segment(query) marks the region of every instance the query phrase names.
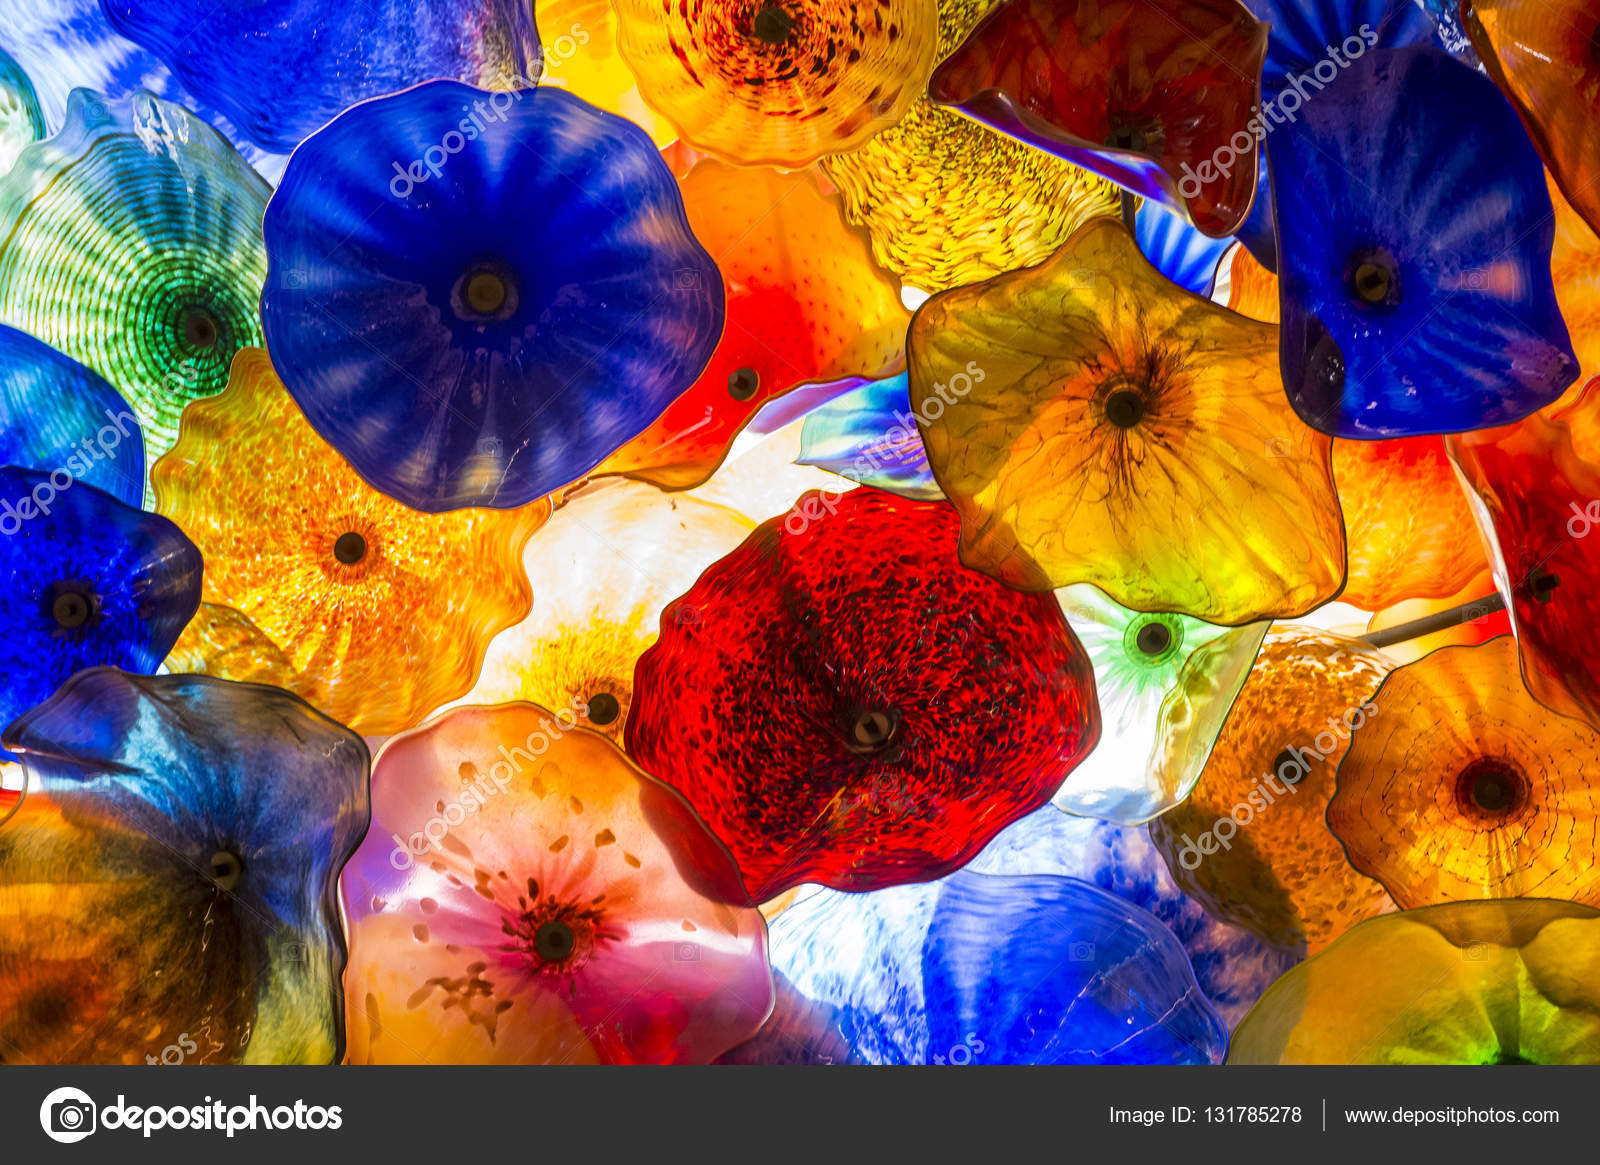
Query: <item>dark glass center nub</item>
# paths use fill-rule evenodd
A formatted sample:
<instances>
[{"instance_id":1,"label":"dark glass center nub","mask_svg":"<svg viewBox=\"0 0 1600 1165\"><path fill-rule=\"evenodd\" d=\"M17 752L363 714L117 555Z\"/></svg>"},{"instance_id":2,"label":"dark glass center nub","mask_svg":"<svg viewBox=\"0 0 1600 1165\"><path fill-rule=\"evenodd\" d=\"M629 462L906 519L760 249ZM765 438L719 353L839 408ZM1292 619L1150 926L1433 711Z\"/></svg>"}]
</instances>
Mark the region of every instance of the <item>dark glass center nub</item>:
<instances>
[{"instance_id":1,"label":"dark glass center nub","mask_svg":"<svg viewBox=\"0 0 1600 1165\"><path fill-rule=\"evenodd\" d=\"M212 856L209 865L209 874L212 881L222 891L232 891L238 884L243 874L243 865L241 859L235 854L229 851L219 851Z\"/></svg>"},{"instance_id":2,"label":"dark glass center nub","mask_svg":"<svg viewBox=\"0 0 1600 1165\"><path fill-rule=\"evenodd\" d=\"M787 40L792 30L794 21L793 17L785 8L775 5L770 5L758 11L753 20L753 30L756 37L765 43L776 45L781 44Z\"/></svg>"},{"instance_id":3,"label":"dark glass center nub","mask_svg":"<svg viewBox=\"0 0 1600 1165\"><path fill-rule=\"evenodd\" d=\"M1137 129L1126 126L1112 129L1104 144L1111 148L1135 152L1143 152L1146 148L1146 139L1144 134Z\"/></svg>"},{"instance_id":4,"label":"dark glass center nub","mask_svg":"<svg viewBox=\"0 0 1600 1165\"><path fill-rule=\"evenodd\" d=\"M181 325L184 338L187 344L196 348L209 348L216 343L218 336L217 326L210 314L201 309L191 309L184 313Z\"/></svg>"},{"instance_id":5,"label":"dark glass center nub","mask_svg":"<svg viewBox=\"0 0 1600 1165\"><path fill-rule=\"evenodd\" d=\"M334 556L341 563L348 565L356 564L365 556L367 549L366 541L361 534L351 531L340 535L334 544Z\"/></svg>"},{"instance_id":6,"label":"dark glass center nub","mask_svg":"<svg viewBox=\"0 0 1600 1165\"><path fill-rule=\"evenodd\" d=\"M1358 265L1352 278L1352 284L1357 296L1366 302L1375 304L1385 302L1389 295L1392 279L1391 273L1386 267L1369 262Z\"/></svg>"},{"instance_id":7,"label":"dark glass center nub","mask_svg":"<svg viewBox=\"0 0 1600 1165\"><path fill-rule=\"evenodd\" d=\"M88 621L92 613L92 605L85 595L71 590L56 595L52 603L52 616L59 626L66 629L78 628Z\"/></svg>"},{"instance_id":8,"label":"dark glass center nub","mask_svg":"<svg viewBox=\"0 0 1600 1165\"><path fill-rule=\"evenodd\" d=\"M874 752L886 748L895 738L899 724L898 714L891 710L867 709L857 714L850 729L852 745L859 751Z\"/></svg>"},{"instance_id":9,"label":"dark glass center nub","mask_svg":"<svg viewBox=\"0 0 1600 1165\"><path fill-rule=\"evenodd\" d=\"M1470 786L1470 795L1474 803L1485 812L1502 812L1510 808L1517 800L1517 783L1511 774L1500 770L1486 769L1476 774Z\"/></svg>"},{"instance_id":10,"label":"dark glass center nub","mask_svg":"<svg viewBox=\"0 0 1600 1165\"><path fill-rule=\"evenodd\" d=\"M1145 411L1143 398L1138 392L1131 389L1120 389L1107 396L1104 407L1106 418L1113 424L1120 428L1130 428L1142 421Z\"/></svg>"},{"instance_id":11,"label":"dark glass center nub","mask_svg":"<svg viewBox=\"0 0 1600 1165\"><path fill-rule=\"evenodd\" d=\"M1476 815L1504 818L1518 811L1526 801L1529 791L1528 782L1516 768L1505 762L1490 757L1469 764L1457 777L1456 792L1458 804L1463 811Z\"/></svg>"},{"instance_id":12,"label":"dark glass center nub","mask_svg":"<svg viewBox=\"0 0 1600 1165\"><path fill-rule=\"evenodd\" d=\"M728 377L728 390L731 397L739 401L747 401L753 398L759 387L759 375L752 367L741 367Z\"/></svg>"},{"instance_id":13,"label":"dark glass center nub","mask_svg":"<svg viewBox=\"0 0 1600 1165\"><path fill-rule=\"evenodd\" d=\"M560 962L571 956L575 947L575 937L571 928L566 922L552 921L541 924L535 932L534 943L536 953L546 962Z\"/></svg>"},{"instance_id":14,"label":"dark glass center nub","mask_svg":"<svg viewBox=\"0 0 1600 1165\"><path fill-rule=\"evenodd\" d=\"M1170 629L1162 622L1151 622L1140 628L1136 636L1136 642L1140 651L1151 656L1159 656L1170 647L1172 639Z\"/></svg>"},{"instance_id":15,"label":"dark glass center nub","mask_svg":"<svg viewBox=\"0 0 1600 1165\"><path fill-rule=\"evenodd\" d=\"M610 693L601 692L587 700L587 715L591 722L597 725L608 725L614 722L620 714L620 704L616 697Z\"/></svg>"}]
</instances>

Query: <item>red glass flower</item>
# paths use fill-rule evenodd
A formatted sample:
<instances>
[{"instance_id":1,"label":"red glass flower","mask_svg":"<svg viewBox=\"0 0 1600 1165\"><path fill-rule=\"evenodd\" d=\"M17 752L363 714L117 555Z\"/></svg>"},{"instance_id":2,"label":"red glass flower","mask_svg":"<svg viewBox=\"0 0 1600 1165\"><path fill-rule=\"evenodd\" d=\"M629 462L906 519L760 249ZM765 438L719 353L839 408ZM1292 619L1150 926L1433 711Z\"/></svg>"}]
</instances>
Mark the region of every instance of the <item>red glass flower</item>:
<instances>
[{"instance_id":1,"label":"red glass flower","mask_svg":"<svg viewBox=\"0 0 1600 1165\"><path fill-rule=\"evenodd\" d=\"M1008 0L993 11L934 73L929 95L980 122L1101 175L1138 194L1187 213L1198 229L1214 238L1234 234L1246 218L1256 192L1258 145L1266 133L1266 121L1256 112L1269 29L1236 0Z\"/></svg>"},{"instance_id":2,"label":"red glass flower","mask_svg":"<svg viewBox=\"0 0 1600 1165\"><path fill-rule=\"evenodd\" d=\"M785 516L768 521L663 612L661 638L639 661L625 742L635 762L682 793L732 852L754 901L808 881L856 892L938 877L959 868L1004 826L1044 804L1099 739L1100 721L1091 664L1051 595L1018 593L960 565L956 551L960 518L945 502L916 502L863 486L840 496L809 492Z\"/></svg>"}]
</instances>

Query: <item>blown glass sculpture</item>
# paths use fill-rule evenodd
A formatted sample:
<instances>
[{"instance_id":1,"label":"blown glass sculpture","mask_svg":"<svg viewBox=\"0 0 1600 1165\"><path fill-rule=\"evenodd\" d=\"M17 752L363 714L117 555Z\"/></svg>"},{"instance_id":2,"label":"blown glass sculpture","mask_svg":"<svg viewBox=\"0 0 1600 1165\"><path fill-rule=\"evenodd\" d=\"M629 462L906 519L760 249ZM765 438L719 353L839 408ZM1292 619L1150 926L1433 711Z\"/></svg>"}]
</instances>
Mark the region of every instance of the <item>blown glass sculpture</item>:
<instances>
[{"instance_id":1,"label":"blown glass sculpture","mask_svg":"<svg viewBox=\"0 0 1600 1165\"><path fill-rule=\"evenodd\" d=\"M1600 990L1590 969L1600 957L1600 912L1574 903L1526 899L1443 904L1363 922L1323 953L1292 970L1274 985L1234 1032L1228 1064L1414 1064L1503 1065L1600 1063Z\"/></svg>"},{"instance_id":2,"label":"blown glass sculpture","mask_svg":"<svg viewBox=\"0 0 1600 1165\"><path fill-rule=\"evenodd\" d=\"M374 487L416 509L436 511L482 505L515 508L575 481L653 421L699 377L724 324L722 283L715 265L690 232L674 178L643 131L556 88L492 94L451 81L437 81L351 108L298 148L268 209L264 228L271 267L261 311L274 366L314 427Z\"/></svg>"},{"instance_id":3,"label":"blown glass sculpture","mask_svg":"<svg viewBox=\"0 0 1600 1165\"><path fill-rule=\"evenodd\" d=\"M25 71L4 50L0 48L0 176L9 169L22 149L45 136L45 123L34 88Z\"/></svg>"},{"instance_id":4,"label":"blown glass sculpture","mask_svg":"<svg viewBox=\"0 0 1600 1165\"><path fill-rule=\"evenodd\" d=\"M1267 139L1273 172L1296 176L1272 186L1279 243L1283 381L1293 406L1307 424L1335 436L1373 438L1437 434L1510 423L1556 400L1579 371L1548 273L1554 230L1541 164L1512 110L1488 79L1434 48L1374 49L1353 62L1289 125ZM1465 118L1475 127L1469 138L1442 129ZM1351 174L1382 174L1381 185L1347 180Z\"/></svg>"},{"instance_id":5,"label":"blown glass sculpture","mask_svg":"<svg viewBox=\"0 0 1600 1165\"><path fill-rule=\"evenodd\" d=\"M910 413L908 377L905 373L889 378L868 382L806 413L801 433L801 450L796 462L828 470L850 480L916 500L936 500L944 498L931 473L918 428L925 423Z\"/></svg>"},{"instance_id":6,"label":"blown glass sculpture","mask_svg":"<svg viewBox=\"0 0 1600 1165\"><path fill-rule=\"evenodd\" d=\"M1600 733L1584 722L1553 716L1527 693L1520 680L1514 639L1504 635L1479 646L1444 648L1391 673L1372 699L1382 710L1383 733L1358 734L1338 767L1338 791L1327 809L1328 827L1342 840L1352 865L1381 882L1402 909L1475 898L1551 897L1600 906L1594 866L1600 847L1600 795L1588 784L1587 775L1600 770Z\"/></svg>"},{"instance_id":7,"label":"blown glass sculpture","mask_svg":"<svg viewBox=\"0 0 1600 1165\"><path fill-rule=\"evenodd\" d=\"M1382 886L1353 868L1324 822L1340 756L1356 741L1384 733L1388 722L1404 713L1373 694L1391 668L1386 658L1362 644L1303 629L1283 629L1269 635L1189 799L1150 823L1149 832L1177 885L1218 918L1247 929L1283 951L1317 951L1360 920L1392 908Z\"/></svg>"},{"instance_id":8,"label":"blown glass sculpture","mask_svg":"<svg viewBox=\"0 0 1600 1165\"><path fill-rule=\"evenodd\" d=\"M693 236L713 255L724 282L725 320L722 336L699 378L642 433L601 463L595 474L621 473L671 489L691 488L710 478L745 423L767 402L806 382L839 380L847 376L885 376L903 367L905 331L910 317L901 304L898 286L874 265L865 235L846 223L837 198L824 193L811 172L782 173L703 160L679 183Z\"/></svg>"},{"instance_id":9,"label":"blown glass sculpture","mask_svg":"<svg viewBox=\"0 0 1600 1165\"><path fill-rule=\"evenodd\" d=\"M542 32L543 69L539 79L541 85L564 88L595 107L626 118L643 128L658 146L668 146L677 139L677 128L647 105L638 91L637 80L617 45L617 19L610 0L534 0L535 21Z\"/></svg>"},{"instance_id":10,"label":"blown glass sculpture","mask_svg":"<svg viewBox=\"0 0 1600 1165\"><path fill-rule=\"evenodd\" d=\"M746 904L731 858L678 796L632 766L615 745L564 717L527 703L455 710L385 744L373 772L373 827L345 874L343 886L352 953L346 977L351 1063L706 1063L755 1034L771 1010L773 999L762 916Z\"/></svg>"},{"instance_id":11,"label":"blown glass sculpture","mask_svg":"<svg viewBox=\"0 0 1600 1165\"><path fill-rule=\"evenodd\" d=\"M91 368L125 394L144 429L146 456L152 460L176 438L178 418L187 402L222 390L235 351L262 342L257 305L267 265L259 228L269 189L224 138L184 109L142 91L113 107L83 89L70 95L64 126L55 136L26 148L0 183L0 321L29 333Z\"/></svg>"},{"instance_id":12,"label":"blown glass sculpture","mask_svg":"<svg viewBox=\"0 0 1600 1165\"><path fill-rule=\"evenodd\" d=\"M108 664L145 674L154 672L195 610L201 594L201 553L170 521L129 506L89 484L70 479L59 489L52 475L8 466L0 468L0 579L7 599L0 625L6 681L0 700L0 719L7 723L45 700L62 682L82 668ZM0 749L0 759L14 759Z\"/></svg>"},{"instance_id":13,"label":"blown glass sculpture","mask_svg":"<svg viewBox=\"0 0 1600 1165\"><path fill-rule=\"evenodd\" d=\"M660 640L639 659L626 739L628 753L644 768L682 793L732 852L754 902L809 880L854 891L937 877L960 867L1005 825L1045 803L1098 739L1100 724L1090 663L1050 596L1021 594L961 566L956 558L957 516L947 504L913 502L862 486L837 498L808 492L786 517L765 522L736 551L712 566L662 614Z\"/></svg>"},{"instance_id":14,"label":"blown glass sculpture","mask_svg":"<svg viewBox=\"0 0 1600 1165\"><path fill-rule=\"evenodd\" d=\"M156 1064L182 1038L189 1063L329 1063L339 1059L344 1043L339 980L346 956L335 881L368 824L368 752L361 739L283 690L198 676L141 677L102 667L81 672L4 732L3 743L23 757L31 787L0 833L0 955L0 1059L6 1062Z\"/></svg>"},{"instance_id":15,"label":"blown glass sculpture","mask_svg":"<svg viewBox=\"0 0 1600 1165\"><path fill-rule=\"evenodd\" d=\"M416 724L431 710L469 690L491 637L528 613L532 593L519 568L524 545L551 512L544 500L515 510L470 510L437 515L416 512L373 490L316 434L274 374L265 352L241 351L228 390L185 411L179 440L151 471L158 509L192 538L205 557L204 599L242 616L211 625L220 636L201 652L206 668L227 678L268 678L289 688L323 711L367 735L385 735ZM292 669L288 677L258 671L263 638ZM234 654L241 629L259 646Z\"/></svg>"},{"instance_id":16,"label":"blown glass sculpture","mask_svg":"<svg viewBox=\"0 0 1600 1165\"><path fill-rule=\"evenodd\" d=\"M1056 598L1093 664L1103 725L1101 742L1056 794L1054 804L1065 811L1123 824L1140 824L1170 809L1189 796L1236 698L1250 673L1269 624L1262 622L1227 629L1181 615L1137 613L1114 603L1094 586L1084 584L1056 591Z\"/></svg>"},{"instance_id":17,"label":"blown glass sculpture","mask_svg":"<svg viewBox=\"0 0 1600 1165\"><path fill-rule=\"evenodd\" d=\"M1211 299L1221 265L1234 240L1209 238L1191 225L1180 215L1147 201L1139 209L1134 222L1135 237L1141 251L1154 267L1171 282L1199 296Z\"/></svg>"},{"instance_id":18,"label":"blown glass sculpture","mask_svg":"<svg viewBox=\"0 0 1600 1165\"><path fill-rule=\"evenodd\" d=\"M993 9L933 74L927 91L934 101L957 108L979 122L1099 174L1144 198L1156 200L1188 216L1206 236L1221 237L1235 234L1249 211L1256 189L1257 144L1266 131L1252 115L1259 101L1261 71L1267 48L1267 27L1235 0L1006 0ZM1242 151L1230 144L1243 137Z\"/></svg>"},{"instance_id":19,"label":"blown glass sculpture","mask_svg":"<svg viewBox=\"0 0 1600 1165\"><path fill-rule=\"evenodd\" d=\"M498 634L488 646L478 680L460 703L485 705L520 699L552 708L576 710L585 725L620 743L633 700L635 664L657 637L663 608L690 588L702 569L734 550L749 534L755 524L725 507L687 497L670 495L642 483L613 481L570 499L527 544L521 562L535 597L534 608L523 621Z\"/></svg>"},{"instance_id":20,"label":"blown glass sculpture","mask_svg":"<svg viewBox=\"0 0 1600 1165\"><path fill-rule=\"evenodd\" d=\"M532 87L539 79L542 56L530 4L490 0L478 4L462 0L368 0L349 6L333 6L319 0L267 0L263 3L216 4L201 0L100 0L111 27L167 63L187 89L223 113L264 150L286 153L346 108L358 102L439 77L456 78L486 88Z\"/></svg>"},{"instance_id":21,"label":"blown glass sculpture","mask_svg":"<svg viewBox=\"0 0 1600 1165\"><path fill-rule=\"evenodd\" d=\"M880 0L864 11L848 0L801 0L762 4L744 0L704 0L692 5L660 0L617 0L614 6L619 48L633 71L645 101L669 119L692 147L738 164L801 168L828 154L847 152L898 120L922 92L932 65L937 29L935 0Z\"/></svg>"},{"instance_id":22,"label":"blown glass sculpture","mask_svg":"<svg viewBox=\"0 0 1600 1165\"><path fill-rule=\"evenodd\" d=\"M53 485L59 490L74 482L84 482L111 494L129 506L139 507L144 496L145 460L142 430L129 405L113 386L84 366L21 331L0 324L0 464L51 472Z\"/></svg>"},{"instance_id":23,"label":"blown glass sculpture","mask_svg":"<svg viewBox=\"0 0 1600 1165\"><path fill-rule=\"evenodd\" d=\"M1126 228L1097 219L1044 264L937 295L917 310L908 339L911 406L929 422L922 432L933 474L962 515L961 560L1013 586L1041 591L1091 581L1125 607L1176 612L1226 626L1301 614L1335 596L1344 582L1345 539L1330 464L1330 441L1301 424L1284 402L1276 364L1277 332L1170 285L1142 256Z\"/></svg>"}]
</instances>

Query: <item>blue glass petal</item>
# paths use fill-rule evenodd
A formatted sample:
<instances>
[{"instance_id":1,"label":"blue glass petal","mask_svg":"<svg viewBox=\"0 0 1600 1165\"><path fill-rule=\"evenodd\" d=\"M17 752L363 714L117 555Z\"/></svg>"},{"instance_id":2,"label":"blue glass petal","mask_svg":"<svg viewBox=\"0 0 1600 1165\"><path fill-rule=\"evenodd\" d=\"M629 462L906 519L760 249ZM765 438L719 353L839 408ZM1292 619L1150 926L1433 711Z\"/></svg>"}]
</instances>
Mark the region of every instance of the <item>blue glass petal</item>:
<instances>
[{"instance_id":1,"label":"blue glass petal","mask_svg":"<svg viewBox=\"0 0 1600 1165\"><path fill-rule=\"evenodd\" d=\"M186 89L217 108L267 151L287 152L351 104L436 78L453 78L480 84L517 79L526 88L536 84L543 63L531 3L514 0L367 0L335 5L323 0L258 0L245 4L191 0L101 0L109 22L120 33L167 62Z\"/></svg>"},{"instance_id":2,"label":"blue glass petal","mask_svg":"<svg viewBox=\"0 0 1600 1165\"><path fill-rule=\"evenodd\" d=\"M143 435L130 406L111 384L89 369L25 333L0 324L0 463L44 471L61 470L138 508L142 501L145 477Z\"/></svg>"},{"instance_id":3,"label":"blue glass petal","mask_svg":"<svg viewBox=\"0 0 1600 1165\"><path fill-rule=\"evenodd\" d=\"M1180 216L1150 201L1146 201L1139 210L1135 222L1135 236L1141 251L1169 281L1203 297L1210 298L1219 264L1232 244L1231 238L1214 239L1203 234Z\"/></svg>"},{"instance_id":4,"label":"blue glass petal","mask_svg":"<svg viewBox=\"0 0 1600 1165\"><path fill-rule=\"evenodd\" d=\"M675 180L645 132L556 88L492 95L456 82L438 81L353 107L298 148L264 217L270 269L262 306L268 349L284 383L316 428L374 487L421 511L521 505L579 478L647 426L697 378L720 336L724 309L721 274L690 231Z\"/></svg>"},{"instance_id":5,"label":"blue glass petal","mask_svg":"<svg viewBox=\"0 0 1600 1165\"><path fill-rule=\"evenodd\" d=\"M1271 170L1266 151L1263 146L1259 159L1260 180L1257 194L1249 214L1235 237L1267 271L1276 274L1278 266L1276 226L1270 193Z\"/></svg>"},{"instance_id":6,"label":"blue glass petal","mask_svg":"<svg viewBox=\"0 0 1600 1165\"><path fill-rule=\"evenodd\" d=\"M918 427L925 422L911 413L906 372L893 377L867 382L808 413L801 432L801 452L795 463L828 470L859 484L866 484L916 500L937 500L944 496L933 478Z\"/></svg>"},{"instance_id":7,"label":"blue glass petal","mask_svg":"<svg viewBox=\"0 0 1600 1165\"><path fill-rule=\"evenodd\" d=\"M1043 875L995 877L963 869L943 882L922 951L922 979L934 1063L984 1062L1042 1064L1218 1064L1226 1054L1228 1030L1200 992L1187 958L1173 935L1146 911L1077 879Z\"/></svg>"},{"instance_id":8,"label":"blue glass petal","mask_svg":"<svg viewBox=\"0 0 1600 1165\"><path fill-rule=\"evenodd\" d=\"M1285 113L1292 119L1298 106L1310 101L1345 67L1374 47L1392 48L1440 42L1439 30L1432 15L1416 0L1243 0L1254 16L1270 25L1268 51L1263 73L1262 95L1265 108L1289 88L1295 88L1300 96ZM1278 120L1269 114L1269 125Z\"/></svg>"},{"instance_id":9,"label":"blue glass petal","mask_svg":"<svg viewBox=\"0 0 1600 1165\"><path fill-rule=\"evenodd\" d=\"M193 675L135 676L109 667L82 671L4 732L4 744L22 755L31 787L0 837L0 912L27 925L31 899L13 888L59 883L63 892L50 902L72 942L0 943L0 972L49 981L53 964L100 960L102 981L84 993L72 1062L137 1062L183 1033L191 1034L190 1062L332 1062L344 1045L339 985L345 959L336 878L368 827L369 755L361 739L284 690ZM0 1014L24 1054L49 1048L56 1026L46 1018ZM117 1019L137 1015L138 1027Z\"/></svg>"},{"instance_id":10,"label":"blue glass petal","mask_svg":"<svg viewBox=\"0 0 1600 1165\"><path fill-rule=\"evenodd\" d=\"M6 652L0 719L6 723L47 698L62 681L83 668L105 664L147 674L155 672L198 607L201 590L201 554L168 519L132 508L90 485L8 465L0 469L0 581L6 601L0 607L0 641Z\"/></svg>"},{"instance_id":11,"label":"blue glass petal","mask_svg":"<svg viewBox=\"0 0 1600 1165\"><path fill-rule=\"evenodd\" d=\"M1452 432L1511 423L1556 400L1579 371L1551 283L1550 259L1555 227L1542 164L1513 109L1489 79L1433 48L1370 50L1305 107L1296 123L1269 136L1280 266L1282 372L1290 401L1307 424L1335 436L1371 439Z\"/></svg>"},{"instance_id":12,"label":"blue glass petal","mask_svg":"<svg viewBox=\"0 0 1600 1165\"><path fill-rule=\"evenodd\" d=\"M9 54L0 49L0 174L9 169L21 149L45 136L45 123L34 87L26 73Z\"/></svg>"}]
</instances>

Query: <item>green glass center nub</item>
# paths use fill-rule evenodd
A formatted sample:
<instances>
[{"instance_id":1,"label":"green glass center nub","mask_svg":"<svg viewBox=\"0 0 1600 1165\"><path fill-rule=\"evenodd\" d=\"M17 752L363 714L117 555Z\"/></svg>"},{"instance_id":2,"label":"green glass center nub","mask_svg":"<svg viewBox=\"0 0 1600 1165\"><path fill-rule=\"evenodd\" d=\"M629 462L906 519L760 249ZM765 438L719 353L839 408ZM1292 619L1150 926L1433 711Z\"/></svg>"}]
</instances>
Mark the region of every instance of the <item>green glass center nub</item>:
<instances>
[{"instance_id":1,"label":"green glass center nub","mask_svg":"<svg viewBox=\"0 0 1600 1165\"><path fill-rule=\"evenodd\" d=\"M218 851L211 857L209 865L209 875L211 880L218 889L231 892L238 884L243 875L243 864L240 858L230 851Z\"/></svg>"},{"instance_id":2,"label":"green glass center nub","mask_svg":"<svg viewBox=\"0 0 1600 1165\"><path fill-rule=\"evenodd\" d=\"M1498 1066L1507 1066L1536 1065L1535 1061L1530 1060L1516 1053L1501 1050L1488 1064Z\"/></svg>"},{"instance_id":3,"label":"green glass center nub","mask_svg":"<svg viewBox=\"0 0 1600 1165\"><path fill-rule=\"evenodd\" d=\"M891 710L867 709L857 714L850 728L852 745L859 751L874 752L886 748L895 738L899 724L898 714Z\"/></svg>"},{"instance_id":4,"label":"green glass center nub","mask_svg":"<svg viewBox=\"0 0 1600 1165\"><path fill-rule=\"evenodd\" d=\"M747 401L754 397L759 387L759 375L752 367L741 367L728 377L728 390L731 397L739 401Z\"/></svg>"},{"instance_id":5,"label":"green glass center nub","mask_svg":"<svg viewBox=\"0 0 1600 1165\"><path fill-rule=\"evenodd\" d=\"M465 299L471 309L481 315L492 316L504 306L507 296L507 290L504 282L500 276L491 272L478 272L470 276L466 284Z\"/></svg>"},{"instance_id":6,"label":"green glass center nub","mask_svg":"<svg viewBox=\"0 0 1600 1165\"><path fill-rule=\"evenodd\" d=\"M597 694L587 701L587 715L592 723L603 726L613 723L620 714L620 703L614 695L603 692Z\"/></svg>"},{"instance_id":7,"label":"green glass center nub","mask_svg":"<svg viewBox=\"0 0 1600 1165\"><path fill-rule=\"evenodd\" d=\"M348 566L360 562L367 552L367 543L363 536L356 532L350 531L340 535L334 545L333 553L337 561Z\"/></svg>"},{"instance_id":8,"label":"green glass center nub","mask_svg":"<svg viewBox=\"0 0 1600 1165\"><path fill-rule=\"evenodd\" d=\"M559 921L551 921L539 925L534 936L534 945L536 953L547 962L561 962L570 957L575 949L575 937L571 928L567 923Z\"/></svg>"},{"instance_id":9,"label":"green glass center nub","mask_svg":"<svg viewBox=\"0 0 1600 1165\"><path fill-rule=\"evenodd\" d=\"M1171 630L1163 622L1150 622L1138 630L1136 637L1136 643L1140 651L1149 656L1159 656L1168 650L1172 642Z\"/></svg>"},{"instance_id":10,"label":"green glass center nub","mask_svg":"<svg viewBox=\"0 0 1600 1165\"><path fill-rule=\"evenodd\" d=\"M1105 401L1104 409L1107 420L1118 427L1126 429L1136 425L1144 418L1145 408L1143 397L1136 391L1129 389L1121 389L1110 394Z\"/></svg>"},{"instance_id":11,"label":"green glass center nub","mask_svg":"<svg viewBox=\"0 0 1600 1165\"><path fill-rule=\"evenodd\" d=\"M93 608L88 597L78 592L68 591L56 595L52 603L52 616L59 626L66 629L72 629L80 627L90 620Z\"/></svg>"},{"instance_id":12,"label":"green glass center nub","mask_svg":"<svg viewBox=\"0 0 1600 1165\"><path fill-rule=\"evenodd\" d=\"M181 322L181 328L185 342L191 347L205 349L212 347L218 340L218 329L215 321L211 315L202 309L195 308L185 312Z\"/></svg>"},{"instance_id":13,"label":"green glass center nub","mask_svg":"<svg viewBox=\"0 0 1600 1165\"><path fill-rule=\"evenodd\" d=\"M753 23L753 30L756 37L765 43L775 45L782 44L788 39L793 28L794 18L785 8L775 5L769 5L756 13Z\"/></svg>"},{"instance_id":14,"label":"green glass center nub","mask_svg":"<svg viewBox=\"0 0 1600 1165\"><path fill-rule=\"evenodd\" d=\"M1372 262L1363 262L1357 266L1351 279L1352 287L1358 298L1370 304L1381 304L1389 300L1393 283L1393 274L1386 266Z\"/></svg>"}]
</instances>

